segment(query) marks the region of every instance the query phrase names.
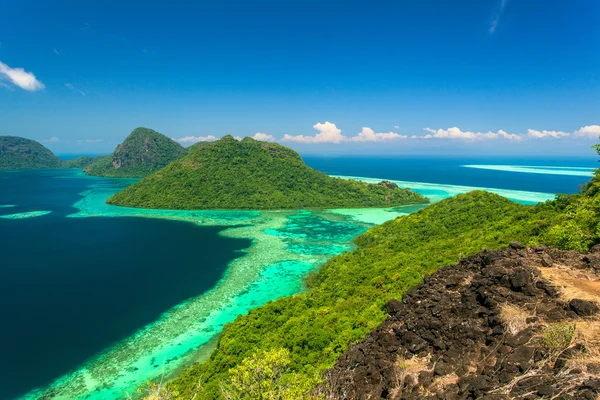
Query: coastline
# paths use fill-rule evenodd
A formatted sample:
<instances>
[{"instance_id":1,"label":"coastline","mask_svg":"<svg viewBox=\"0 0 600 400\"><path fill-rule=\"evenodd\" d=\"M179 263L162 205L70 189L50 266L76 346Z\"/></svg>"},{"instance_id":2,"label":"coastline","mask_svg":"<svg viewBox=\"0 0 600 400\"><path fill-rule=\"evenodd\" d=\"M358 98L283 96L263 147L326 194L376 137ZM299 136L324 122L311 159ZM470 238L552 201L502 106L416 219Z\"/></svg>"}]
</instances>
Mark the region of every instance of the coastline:
<instances>
[{"instance_id":1,"label":"coastline","mask_svg":"<svg viewBox=\"0 0 600 400\"><path fill-rule=\"evenodd\" d=\"M224 276L214 288L167 311L155 322L141 329L137 333L95 356L75 371L58 379L48 386L28 393L22 399L37 399L50 389L56 399L86 398L91 399L119 398L133 392L140 384L163 374L168 377L202 357L207 357L224 325L250 310L279 297L294 295L304 290L303 279L309 272L318 268L331 257L353 249L352 239L370 227L388 220L417 211L425 205L399 207L388 209L290 210L280 211L207 211L153 210L112 206L104 203L105 199L117 189L102 178L96 178L74 206L78 211L69 218L133 216L137 217L170 219L190 222L200 226L221 226L226 228L220 234L227 237L252 239L252 243L239 258L230 263ZM418 190L435 191L439 199L478 188L405 182L406 186ZM524 202L553 195L530 192L517 193L517 197ZM378 179L351 177L355 179Z\"/></svg>"}]
</instances>

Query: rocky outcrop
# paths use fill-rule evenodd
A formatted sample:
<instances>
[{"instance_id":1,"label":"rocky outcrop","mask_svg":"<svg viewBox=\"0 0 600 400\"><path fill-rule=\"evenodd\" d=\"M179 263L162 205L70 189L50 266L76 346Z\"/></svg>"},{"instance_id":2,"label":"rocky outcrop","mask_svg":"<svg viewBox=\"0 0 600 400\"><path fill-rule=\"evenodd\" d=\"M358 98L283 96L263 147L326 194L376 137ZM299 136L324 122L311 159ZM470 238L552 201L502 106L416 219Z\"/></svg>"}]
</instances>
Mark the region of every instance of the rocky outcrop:
<instances>
[{"instance_id":1,"label":"rocky outcrop","mask_svg":"<svg viewBox=\"0 0 600 400\"><path fill-rule=\"evenodd\" d=\"M378 185L383 186L389 189L395 189L399 187L398 185L392 182L387 180L384 180L380 182L379 181Z\"/></svg>"},{"instance_id":2,"label":"rocky outcrop","mask_svg":"<svg viewBox=\"0 0 600 400\"><path fill-rule=\"evenodd\" d=\"M514 241L510 247L496 251L486 251L462 260L458 264L440 269L406 294L402 301L392 300L386 305L390 317L362 341L350 347L326 374L326 382L318 390L329 399L528 399L540 398L583 399L597 400L600 392L600 320L598 305L600 298L600 247L586 254L541 247L529 249Z\"/></svg>"}]
</instances>

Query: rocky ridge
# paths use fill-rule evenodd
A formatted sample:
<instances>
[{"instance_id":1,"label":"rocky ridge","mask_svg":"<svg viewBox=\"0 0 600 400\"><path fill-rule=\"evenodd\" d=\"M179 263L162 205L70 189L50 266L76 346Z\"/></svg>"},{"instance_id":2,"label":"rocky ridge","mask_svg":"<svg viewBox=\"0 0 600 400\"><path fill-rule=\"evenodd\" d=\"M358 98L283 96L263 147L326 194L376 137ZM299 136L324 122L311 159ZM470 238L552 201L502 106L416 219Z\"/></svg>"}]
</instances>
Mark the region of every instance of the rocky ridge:
<instances>
[{"instance_id":1,"label":"rocky ridge","mask_svg":"<svg viewBox=\"0 0 600 400\"><path fill-rule=\"evenodd\" d=\"M329 399L535 399L540 398L597 400L600 392L600 308L600 246L596 246L587 254L544 247L526 248L515 241L510 247L495 251L485 251L462 260L458 264L440 269L406 294L401 302L393 299L387 305L389 317L363 341L350 347L326 374L326 381L318 390Z\"/></svg>"}]
</instances>

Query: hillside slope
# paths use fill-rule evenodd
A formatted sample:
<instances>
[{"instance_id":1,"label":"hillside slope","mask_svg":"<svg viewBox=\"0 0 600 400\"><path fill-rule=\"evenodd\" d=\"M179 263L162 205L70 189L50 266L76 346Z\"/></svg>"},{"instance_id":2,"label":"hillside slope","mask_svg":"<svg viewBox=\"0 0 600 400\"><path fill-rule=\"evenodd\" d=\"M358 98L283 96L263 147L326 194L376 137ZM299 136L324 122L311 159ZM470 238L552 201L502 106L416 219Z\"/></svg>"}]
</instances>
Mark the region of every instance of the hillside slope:
<instances>
[{"instance_id":1,"label":"hillside slope","mask_svg":"<svg viewBox=\"0 0 600 400\"><path fill-rule=\"evenodd\" d=\"M107 156L99 157L87 166L84 171L89 175L111 177L125 177L132 178L136 177L140 178L153 173L187 154L187 150L178 143L171 139L157 132L147 128L136 128L125 140L123 143L119 144L111 156Z\"/></svg>"},{"instance_id":2,"label":"hillside slope","mask_svg":"<svg viewBox=\"0 0 600 400\"><path fill-rule=\"evenodd\" d=\"M36 168L61 168L63 161L58 158L46 147L36 141L19 137L9 136L0 136L0 170L14 170Z\"/></svg>"},{"instance_id":3,"label":"hillside slope","mask_svg":"<svg viewBox=\"0 0 600 400\"><path fill-rule=\"evenodd\" d=\"M262 142L249 138L239 141L229 135L217 141L194 149L185 157L109 198L108 203L117 205L137 207L172 209L273 209L385 207L413 204L426 203L427 199L409 190L369 184L330 177L307 166L296 152L279 144Z\"/></svg>"},{"instance_id":4,"label":"hillside slope","mask_svg":"<svg viewBox=\"0 0 600 400\"><path fill-rule=\"evenodd\" d=\"M442 268L404 295L402 303L392 298L387 304L388 318L363 340L349 349L326 374L327 380L318 390L329 399L464 399L468 398L519 399L552 398L596 400L600 391L600 309L600 245L587 254L542 247L527 248L514 241L511 247L496 251L485 251L462 260L458 264Z\"/></svg>"},{"instance_id":5,"label":"hillside slope","mask_svg":"<svg viewBox=\"0 0 600 400\"><path fill-rule=\"evenodd\" d=\"M594 179L583 195L559 196L556 200L536 206L520 205L498 195L480 191L471 192L438 202L416 213L393 220L371 229L356 239L359 249L334 258L325 264L316 275L308 278L309 291L300 295L280 299L253 310L226 326L210 359L189 369L171 383L171 388L185 395L192 395L198 381L202 382L203 391L198 398L205 399L221 398L221 384L231 378L229 370L238 366L251 356L273 348L274 344L289 351L291 360L286 375L294 378L299 386L311 388L319 382L324 371L332 366L349 345L362 339L387 317L386 303L393 298L401 299L405 292L419 283L425 275L435 272L438 268L455 263L463 257L485 249L499 249L515 239L529 245L544 243L566 249L585 251L598 240L596 227L600 219L595 208L597 187Z\"/></svg>"}]
</instances>

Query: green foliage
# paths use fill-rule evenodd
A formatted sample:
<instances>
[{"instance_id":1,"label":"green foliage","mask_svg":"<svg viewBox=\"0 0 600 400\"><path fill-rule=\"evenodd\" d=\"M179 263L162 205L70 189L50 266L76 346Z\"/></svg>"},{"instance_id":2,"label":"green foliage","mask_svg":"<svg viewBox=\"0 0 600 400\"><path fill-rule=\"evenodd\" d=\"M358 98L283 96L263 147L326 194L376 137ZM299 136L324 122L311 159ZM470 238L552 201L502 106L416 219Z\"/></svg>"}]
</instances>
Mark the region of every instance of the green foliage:
<instances>
[{"instance_id":1,"label":"green foliage","mask_svg":"<svg viewBox=\"0 0 600 400\"><path fill-rule=\"evenodd\" d=\"M98 157L82 156L69 160L67 160L63 161L63 167L66 168L72 168L83 169L85 168L93 162L97 160Z\"/></svg>"},{"instance_id":2,"label":"green foliage","mask_svg":"<svg viewBox=\"0 0 600 400\"><path fill-rule=\"evenodd\" d=\"M228 378L226 382L221 384L221 395L228 400L241 400L245 399L252 400L301 400L305 398L305 393L311 389L311 385L307 383L305 379L299 379L298 374L290 373L289 368L291 361L290 353L287 349L277 348L256 353L242 360L240 364L228 371Z\"/></svg>"},{"instance_id":3,"label":"green foliage","mask_svg":"<svg viewBox=\"0 0 600 400\"><path fill-rule=\"evenodd\" d=\"M543 330L542 337L544 345L552 355L556 356L570 346L576 331L576 324L570 324L566 323L564 324L551 325Z\"/></svg>"},{"instance_id":4,"label":"green foliage","mask_svg":"<svg viewBox=\"0 0 600 400\"><path fill-rule=\"evenodd\" d=\"M424 275L432 273L442 266L453 264L462 258L487 248L492 249L500 248L515 240L531 246L543 243L565 249L585 249L598 241L598 204L600 195L594 180L581 195L558 196L556 200L535 206L524 206L497 195L481 191L475 191L442 201L413 214L390 221L372 229L357 238L358 249L334 258L325 264L316 275L311 277L308 291L302 294L276 300L253 310L226 326L220 336L217 347L209 359L204 363L191 367L169 385L182 393L188 393L198 379L202 378L204 391L198 398L211 399L220 398L219 383L227 378L227 371L239 365L246 357L269 348L275 343L289 350L291 361L288 374L295 374L295 379L307 386L315 385L315 376L321 376L347 348L349 344L359 341L370 331L379 325L386 317L385 304L392 298L401 299L403 293L422 281Z\"/></svg>"},{"instance_id":5,"label":"green foliage","mask_svg":"<svg viewBox=\"0 0 600 400\"><path fill-rule=\"evenodd\" d=\"M36 141L19 137L7 136L0 136L0 170L12 170L42 168L61 168L64 162L58 158L48 149Z\"/></svg>"},{"instance_id":6,"label":"green foliage","mask_svg":"<svg viewBox=\"0 0 600 400\"><path fill-rule=\"evenodd\" d=\"M210 142L198 142L188 147L188 152L190 152L198 150L203 147L210 144Z\"/></svg>"},{"instance_id":7,"label":"green foliage","mask_svg":"<svg viewBox=\"0 0 600 400\"><path fill-rule=\"evenodd\" d=\"M123 143L119 144L111 156L99 157L85 168L85 172L89 175L111 177L144 177L164 167L171 162L181 158L187 154L187 150L173 140L159 133L147 128L137 128L127 137Z\"/></svg>"},{"instance_id":8,"label":"green foliage","mask_svg":"<svg viewBox=\"0 0 600 400\"><path fill-rule=\"evenodd\" d=\"M138 207L172 209L282 209L380 207L425 203L427 199L416 193L406 189L390 189L383 186L334 178L306 166L299 155L292 150L279 144L260 142L249 138L239 141L229 135L220 140L194 149L185 157L170 164L165 168L107 199L110 204Z\"/></svg>"}]
</instances>

